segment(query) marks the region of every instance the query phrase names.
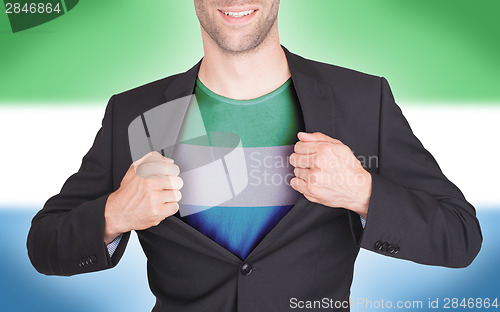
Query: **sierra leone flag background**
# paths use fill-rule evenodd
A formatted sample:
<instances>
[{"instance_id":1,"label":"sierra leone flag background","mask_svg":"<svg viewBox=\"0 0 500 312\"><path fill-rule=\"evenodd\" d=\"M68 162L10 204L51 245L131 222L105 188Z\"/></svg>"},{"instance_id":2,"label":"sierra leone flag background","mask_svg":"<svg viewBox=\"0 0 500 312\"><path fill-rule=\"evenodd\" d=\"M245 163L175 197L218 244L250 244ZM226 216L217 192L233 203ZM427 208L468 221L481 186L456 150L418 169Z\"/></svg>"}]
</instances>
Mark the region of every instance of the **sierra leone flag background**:
<instances>
[{"instance_id":1,"label":"sierra leone flag background","mask_svg":"<svg viewBox=\"0 0 500 312\"><path fill-rule=\"evenodd\" d=\"M146 261L134 235L120 264L112 270L71 277L50 277L38 274L29 263L25 243L31 219L47 199L58 192L66 178L77 170L99 127L107 101L111 95L188 69L202 57L201 36L192 1L183 0L117 1L84 0L67 13L39 26L13 33L4 8L0 14L0 131L1 138L0 221L0 311L149 311L155 303L146 280ZM400 311L475 310L498 311L500 292L498 266L500 255L500 194L499 143L500 125L500 2L496 0L363 0L349 1L327 0L282 0L279 19L281 41L288 49L305 57L386 77L398 102L417 136L436 158L447 177L460 187L466 197L476 208L482 227L484 239L482 250L473 264L465 270L426 266L382 256L362 250L357 262L351 296L353 311ZM439 309L428 307L438 299Z\"/></svg>"}]
</instances>

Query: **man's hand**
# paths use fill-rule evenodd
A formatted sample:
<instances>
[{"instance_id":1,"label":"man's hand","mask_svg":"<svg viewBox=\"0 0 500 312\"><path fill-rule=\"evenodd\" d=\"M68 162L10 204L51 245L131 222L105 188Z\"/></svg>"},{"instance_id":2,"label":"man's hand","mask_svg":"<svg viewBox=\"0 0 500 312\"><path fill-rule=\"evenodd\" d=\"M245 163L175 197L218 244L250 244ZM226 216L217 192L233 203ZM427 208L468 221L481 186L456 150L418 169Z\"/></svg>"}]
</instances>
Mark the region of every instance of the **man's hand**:
<instances>
[{"instance_id":1,"label":"man's hand","mask_svg":"<svg viewBox=\"0 0 500 312\"><path fill-rule=\"evenodd\" d=\"M107 245L120 234L133 230L142 230L158 225L161 221L177 212L179 208L178 202L181 198L180 188L182 187L183 183L182 179L178 176L180 171L178 166L174 164L173 160L165 157L156 152L154 150L132 164L129 168L121 182L119 189L112 193L108 198L105 208L105 225L104 240Z\"/></svg>"},{"instance_id":2,"label":"man's hand","mask_svg":"<svg viewBox=\"0 0 500 312\"><path fill-rule=\"evenodd\" d=\"M290 181L291 187L303 194L308 200L331 207L342 207L354 211L366 219L371 192L371 174L364 169L349 147L340 141L318 132L312 133L299 132L298 137L300 141L295 144L293 153L290 157L290 163L295 167L294 171L295 177Z\"/></svg>"}]
</instances>

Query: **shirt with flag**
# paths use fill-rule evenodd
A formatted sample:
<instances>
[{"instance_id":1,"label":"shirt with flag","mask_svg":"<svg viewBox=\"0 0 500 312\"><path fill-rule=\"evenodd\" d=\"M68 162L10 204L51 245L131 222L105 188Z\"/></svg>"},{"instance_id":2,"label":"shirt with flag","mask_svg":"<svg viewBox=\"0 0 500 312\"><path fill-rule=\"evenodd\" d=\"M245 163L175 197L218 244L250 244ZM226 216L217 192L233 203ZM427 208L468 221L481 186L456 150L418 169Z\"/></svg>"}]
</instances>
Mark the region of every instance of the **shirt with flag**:
<instances>
[{"instance_id":1,"label":"shirt with flag","mask_svg":"<svg viewBox=\"0 0 500 312\"><path fill-rule=\"evenodd\" d=\"M293 175L293 167L289 163L289 157L297 140L297 133L304 130L304 124L297 96L291 78L275 90L258 98L247 100L237 100L224 97L212 92L198 78L196 82L195 95L206 133L234 133L241 139L241 148L245 154L247 172L241 173L246 175L247 185L243 191L230 200L208 209L205 207L198 212L182 217L184 221L242 259L246 258L251 251L275 226L293 206L299 194L288 185ZM185 122L184 133L190 132L190 127L199 126L199 121L189 110ZM179 165L181 172L183 168Z\"/></svg>"}]
</instances>

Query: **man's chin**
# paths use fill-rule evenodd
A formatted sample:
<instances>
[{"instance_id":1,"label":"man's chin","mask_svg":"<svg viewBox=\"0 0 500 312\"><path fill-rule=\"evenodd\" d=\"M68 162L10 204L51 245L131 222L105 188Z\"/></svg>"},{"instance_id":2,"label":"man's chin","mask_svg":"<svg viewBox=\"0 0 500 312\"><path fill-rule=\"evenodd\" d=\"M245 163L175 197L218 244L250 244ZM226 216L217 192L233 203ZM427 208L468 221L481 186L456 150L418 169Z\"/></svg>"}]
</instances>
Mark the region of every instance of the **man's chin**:
<instances>
[{"instance_id":1,"label":"man's chin","mask_svg":"<svg viewBox=\"0 0 500 312\"><path fill-rule=\"evenodd\" d=\"M225 53L232 54L244 54L253 52L257 50L263 43L263 41L256 40L252 40L237 38L230 38L222 42L216 43Z\"/></svg>"}]
</instances>

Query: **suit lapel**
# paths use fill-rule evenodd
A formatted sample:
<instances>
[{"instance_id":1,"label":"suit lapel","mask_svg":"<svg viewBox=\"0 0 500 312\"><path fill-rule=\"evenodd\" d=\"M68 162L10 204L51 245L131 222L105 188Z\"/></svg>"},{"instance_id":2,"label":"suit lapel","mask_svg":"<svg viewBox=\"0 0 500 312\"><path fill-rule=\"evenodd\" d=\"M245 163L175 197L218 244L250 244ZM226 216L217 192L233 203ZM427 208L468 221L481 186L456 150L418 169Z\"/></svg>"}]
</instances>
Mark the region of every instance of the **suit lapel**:
<instances>
[{"instance_id":1,"label":"suit lapel","mask_svg":"<svg viewBox=\"0 0 500 312\"><path fill-rule=\"evenodd\" d=\"M334 102L332 90L325 84L321 83L322 76L309 62L301 57L290 52L282 46L287 59L293 82L302 110L306 131L311 132L319 131L334 137ZM286 232L293 225L295 220L307 212L311 204L302 194L292 208L250 253L247 258L256 255L271 245L275 240ZM193 94L196 80L201 63L201 60L186 72L179 75L167 88L164 93L166 102ZM163 221L178 228L186 230L194 242L209 246L220 255L232 261L241 261L238 257L181 220L179 212ZM159 226L155 231L161 231ZM188 101L182 105L189 105Z\"/></svg>"},{"instance_id":2,"label":"suit lapel","mask_svg":"<svg viewBox=\"0 0 500 312\"><path fill-rule=\"evenodd\" d=\"M194 94L195 83L202 60L201 60L187 71L176 76L178 77L172 81L166 89L164 93L165 97L165 103L182 97L187 96Z\"/></svg>"},{"instance_id":3,"label":"suit lapel","mask_svg":"<svg viewBox=\"0 0 500 312\"><path fill-rule=\"evenodd\" d=\"M314 70L306 60L296 55L289 52L286 48L282 46L286 56L292 77L293 84L297 94L303 115L305 126L307 132L314 132L318 131L334 137L334 106L333 95L330 88L326 85L321 83L321 78L318 72ZM286 232L293 225L295 220L300 220L309 210L312 204L302 195L300 195L294 206L290 210L250 253L247 258L260 253Z\"/></svg>"},{"instance_id":4,"label":"suit lapel","mask_svg":"<svg viewBox=\"0 0 500 312\"><path fill-rule=\"evenodd\" d=\"M292 77L293 84L297 93L302 111L307 132L322 132L333 137L335 125L334 121L335 113L335 104L331 88L327 85L322 83L322 78L319 72L312 66L310 62L297 55L293 54L283 47L287 58Z\"/></svg>"}]
</instances>

